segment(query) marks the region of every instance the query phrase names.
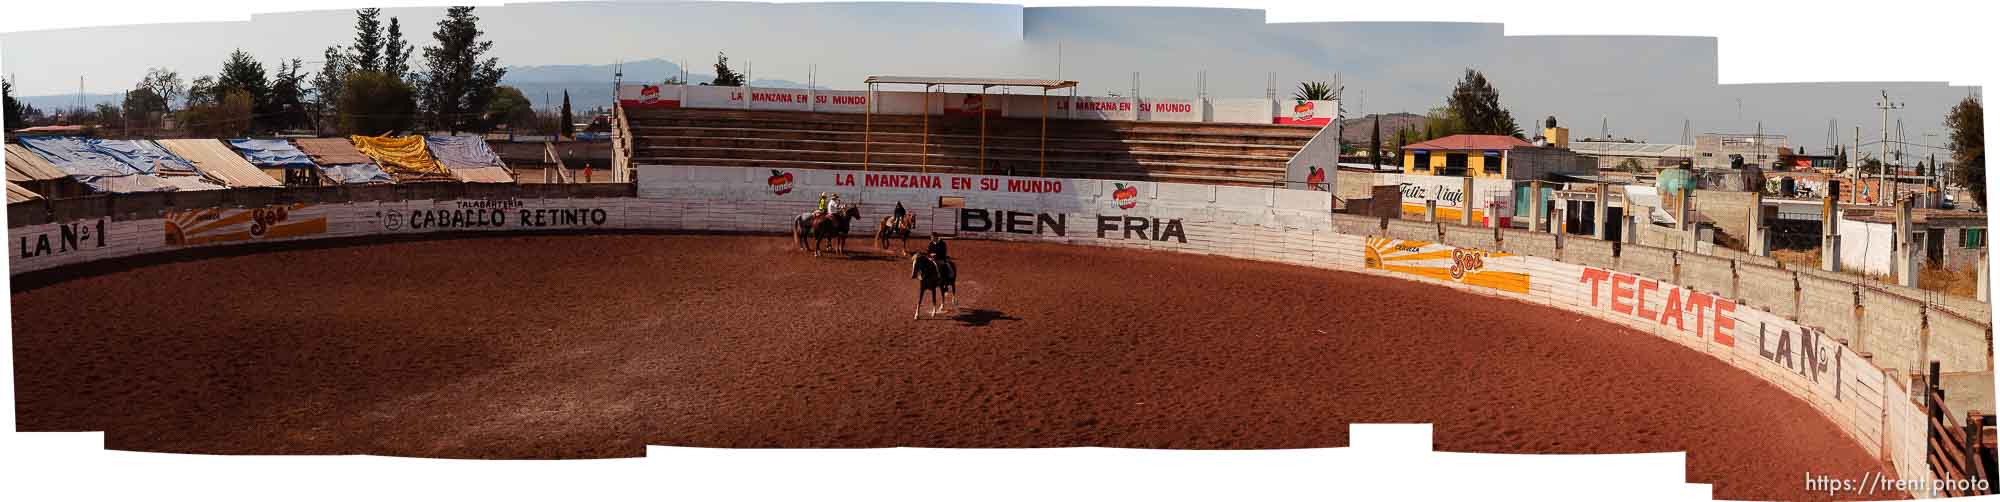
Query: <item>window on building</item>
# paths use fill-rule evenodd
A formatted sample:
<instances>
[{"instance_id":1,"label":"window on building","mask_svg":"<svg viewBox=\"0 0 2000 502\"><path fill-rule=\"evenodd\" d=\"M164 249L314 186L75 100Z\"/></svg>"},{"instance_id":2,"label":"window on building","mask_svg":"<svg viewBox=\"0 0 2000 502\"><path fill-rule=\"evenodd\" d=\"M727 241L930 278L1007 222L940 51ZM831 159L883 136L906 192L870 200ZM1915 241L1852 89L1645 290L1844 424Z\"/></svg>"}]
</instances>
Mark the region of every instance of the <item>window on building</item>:
<instances>
[{"instance_id":1,"label":"window on building","mask_svg":"<svg viewBox=\"0 0 2000 502\"><path fill-rule=\"evenodd\" d=\"M1451 176L1466 176L1469 165L1469 156L1464 153L1446 153L1444 171L1440 175Z\"/></svg>"},{"instance_id":2,"label":"window on building","mask_svg":"<svg viewBox=\"0 0 2000 502\"><path fill-rule=\"evenodd\" d=\"M1484 175L1489 176L1499 176L1504 175L1502 156L1500 151L1485 151L1483 157Z\"/></svg>"},{"instance_id":3,"label":"window on building","mask_svg":"<svg viewBox=\"0 0 2000 502\"><path fill-rule=\"evenodd\" d=\"M1412 152L1412 168L1420 171L1428 171L1431 167L1430 157L1429 152L1420 150Z\"/></svg>"},{"instance_id":4,"label":"window on building","mask_svg":"<svg viewBox=\"0 0 2000 502\"><path fill-rule=\"evenodd\" d=\"M1962 248L1977 249L1985 247L1985 228L1966 228L1960 230L1960 244Z\"/></svg>"}]
</instances>

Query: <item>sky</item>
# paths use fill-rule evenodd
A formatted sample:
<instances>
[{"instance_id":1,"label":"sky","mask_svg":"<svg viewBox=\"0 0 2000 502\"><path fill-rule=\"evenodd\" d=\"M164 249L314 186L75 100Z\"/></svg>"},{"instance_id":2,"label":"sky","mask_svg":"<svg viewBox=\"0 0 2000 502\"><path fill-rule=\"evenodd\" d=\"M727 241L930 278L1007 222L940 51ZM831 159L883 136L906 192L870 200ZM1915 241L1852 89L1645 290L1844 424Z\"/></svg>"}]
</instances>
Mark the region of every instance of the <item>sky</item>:
<instances>
[{"instance_id":1,"label":"sky","mask_svg":"<svg viewBox=\"0 0 2000 502\"><path fill-rule=\"evenodd\" d=\"M1422 112L1440 104L1467 67L1485 72L1519 122L1529 126L1552 114L1578 137L1597 136L1607 126L1613 136L1656 142L1679 142L1684 125L1694 133L1763 131L1790 136L1791 143L1816 150L1826 145L1829 120L1836 121L1840 144L1853 144L1854 126L1861 126L1864 143L1882 135L1883 115L1875 106L1883 89L1904 106L1889 117L1891 129L1899 117L1910 141L1944 146L1943 114L1975 89L1941 82L1718 85L1719 38L1689 36L1510 36L1502 24L1455 22L1342 22L1272 23L1266 10L1158 7L1034 7L994 4L850 3L782 4L674 2L572 2L478 7L482 27L504 65L601 64L655 58L684 61L704 74L718 51L727 51L735 68L756 78L805 82L812 67L821 87L856 90L870 74L976 75L1080 79L1085 95L1131 94L1136 71L1142 96L1194 97L1205 71L1208 97L1262 97L1274 71L1282 98L1301 81L1339 79L1347 86L1347 113ZM114 26L0 34L0 71L12 77L22 95L73 94L82 75L88 93L115 92L129 87L150 67L172 68L185 78L214 73L230 50L241 48L270 65L296 57L315 70L324 47L352 39L352 13L344 10L253 15L248 21ZM401 18L407 33L424 45L443 8L391 8L383 16ZM628 75L628 80L654 80L666 76Z\"/></svg>"}]
</instances>

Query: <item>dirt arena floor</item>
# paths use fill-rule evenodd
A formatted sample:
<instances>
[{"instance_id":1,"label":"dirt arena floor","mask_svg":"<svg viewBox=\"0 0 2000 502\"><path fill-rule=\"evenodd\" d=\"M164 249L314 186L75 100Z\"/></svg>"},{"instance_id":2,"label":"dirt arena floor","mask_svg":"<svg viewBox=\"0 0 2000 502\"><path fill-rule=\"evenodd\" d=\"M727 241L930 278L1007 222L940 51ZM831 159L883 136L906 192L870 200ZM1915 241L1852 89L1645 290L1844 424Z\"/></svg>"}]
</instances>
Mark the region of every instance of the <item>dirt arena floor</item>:
<instances>
[{"instance_id":1,"label":"dirt arena floor","mask_svg":"<svg viewBox=\"0 0 2000 502\"><path fill-rule=\"evenodd\" d=\"M1742 372L1664 340L1565 312L1405 281L1241 260L1075 246L963 241L952 247L963 268L961 316L911 321L915 287L904 258L809 258L778 237L658 235L488 237L287 250L140 266L17 292L12 297L19 425L23 431L105 431L109 449L234 454L362 454L462 458L576 458L640 456L646 444L712 447L1102 447L1248 449L1346 446L1348 423L1435 423L1437 450L1462 452L1585 453L1688 451L1689 482L1713 483L1720 499L1807 499L1805 473L1853 479L1884 468L1804 404Z\"/></svg>"}]
</instances>

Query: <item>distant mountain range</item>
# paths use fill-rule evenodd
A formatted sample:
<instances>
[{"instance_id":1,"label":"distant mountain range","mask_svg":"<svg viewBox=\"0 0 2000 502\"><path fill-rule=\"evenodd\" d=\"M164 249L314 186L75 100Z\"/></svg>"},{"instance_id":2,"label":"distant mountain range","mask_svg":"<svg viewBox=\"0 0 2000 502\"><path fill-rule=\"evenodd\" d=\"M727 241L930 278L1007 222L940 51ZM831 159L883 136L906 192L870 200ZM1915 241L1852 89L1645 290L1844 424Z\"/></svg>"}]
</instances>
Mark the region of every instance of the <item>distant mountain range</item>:
<instances>
[{"instance_id":1,"label":"distant mountain range","mask_svg":"<svg viewBox=\"0 0 2000 502\"><path fill-rule=\"evenodd\" d=\"M566 90L570 92L572 109L578 111L610 106L613 99L612 81L618 69L616 64L596 65L553 65L509 67L501 84L519 88L537 108L560 105L562 93ZM680 66L663 58L624 62L624 81L636 83L657 83L680 74ZM77 105L77 94L16 96L20 100L45 112L52 112L71 109ZM84 106L93 108L100 103L116 104L122 102L123 92L116 93L84 94ZM758 79L751 82L754 87L805 88L806 84L782 79ZM714 80L713 74L691 72L688 77L690 82L702 83Z\"/></svg>"},{"instance_id":2,"label":"distant mountain range","mask_svg":"<svg viewBox=\"0 0 2000 502\"><path fill-rule=\"evenodd\" d=\"M1380 114L1382 149L1395 148L1395 136L1398 131L1406 128L1421 132L1424 127L1424 116L1410 113ZM1370 129L1374 124L1376 115L1371 114L1363 117L1343 120L1341 124L1341 142L1346 145L1354 145L1366 148L1372 138Z\"/></svg>"}]
</instances>

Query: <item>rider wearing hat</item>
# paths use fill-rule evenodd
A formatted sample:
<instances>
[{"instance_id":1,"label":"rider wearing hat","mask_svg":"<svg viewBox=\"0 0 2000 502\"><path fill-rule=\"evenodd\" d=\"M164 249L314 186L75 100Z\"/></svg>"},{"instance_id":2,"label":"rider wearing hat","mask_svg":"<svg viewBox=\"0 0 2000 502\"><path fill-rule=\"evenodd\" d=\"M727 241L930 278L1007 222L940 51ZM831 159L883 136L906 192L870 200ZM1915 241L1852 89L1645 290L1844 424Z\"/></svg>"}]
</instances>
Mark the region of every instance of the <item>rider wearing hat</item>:
<instances>
[{"instance_id":1,"label":"rider wearing hat","mask_svg":"<svg viewBox=\"0 0 2000 502\"><path fill-rule=\"evenodd\" d=\"M935 261L943 262L948 260L946 242L939 236L933 235L928 245L927 254Z\"/></svg>"}]
</instances>

